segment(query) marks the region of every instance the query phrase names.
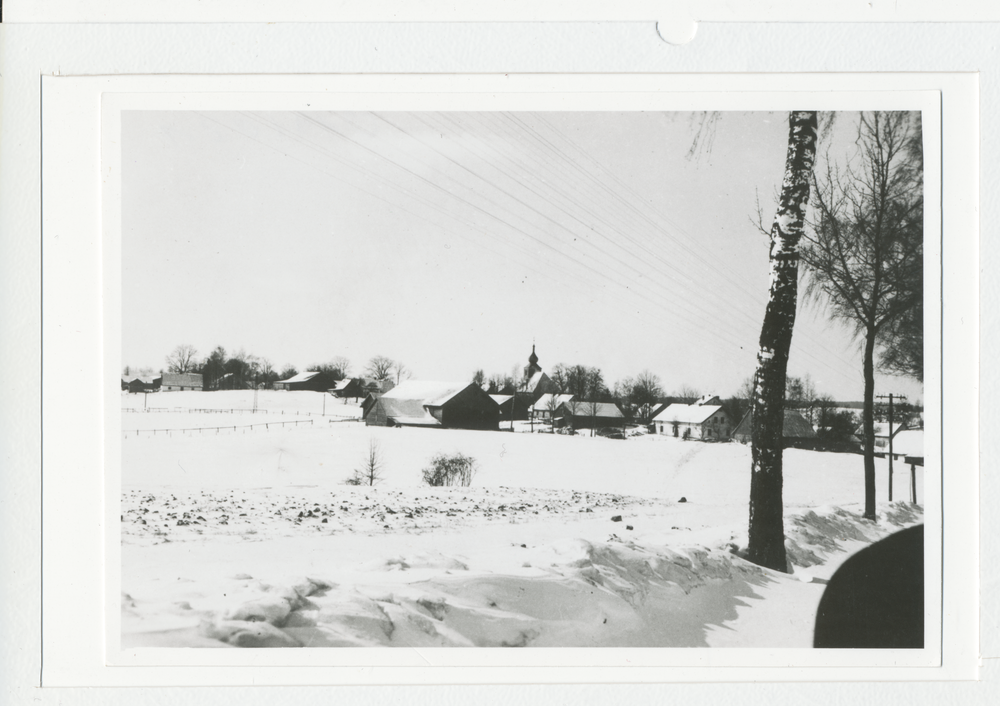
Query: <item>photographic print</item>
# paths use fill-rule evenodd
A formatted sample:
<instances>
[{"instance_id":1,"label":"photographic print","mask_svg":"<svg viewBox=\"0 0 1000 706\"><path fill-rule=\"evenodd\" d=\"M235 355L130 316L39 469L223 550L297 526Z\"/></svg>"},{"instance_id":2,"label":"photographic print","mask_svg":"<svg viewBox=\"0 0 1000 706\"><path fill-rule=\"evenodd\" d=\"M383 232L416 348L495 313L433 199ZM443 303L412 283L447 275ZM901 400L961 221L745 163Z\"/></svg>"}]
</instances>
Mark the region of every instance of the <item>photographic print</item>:
<instances>
[{"instance_id":1,"label":"photographic print","mask_svg":"<svg viewBox=\"0 0 1000 706\"><path fill-rule=\"evenodd\" d=\"M119 506L119 544L121 648L611 647L924 649L925 645L924 486L924 130L921 110L624 110L611 100L599 110L122 110L120 135L121 331L120 359L120 486L108 490Z\"/></svg>"}]
</instances>

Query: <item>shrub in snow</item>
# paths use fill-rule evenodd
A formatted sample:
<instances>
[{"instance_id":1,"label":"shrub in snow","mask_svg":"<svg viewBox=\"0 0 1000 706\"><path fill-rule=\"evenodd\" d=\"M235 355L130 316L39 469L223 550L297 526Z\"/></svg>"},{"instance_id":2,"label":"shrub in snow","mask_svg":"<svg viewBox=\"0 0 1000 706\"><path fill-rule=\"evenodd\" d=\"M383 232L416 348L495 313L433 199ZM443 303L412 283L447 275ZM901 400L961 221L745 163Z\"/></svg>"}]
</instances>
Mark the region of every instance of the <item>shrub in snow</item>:
<instances>
[{"instance_id":1,"label":"shrub in snow","mask_svg":"<svg viewBox=\"0 0 1000 706\"><path fill-rule=\"evenodd\" d=\"M423 469L422 473L424 482L431 486L469 486L477 470L477 464L473 458L460 453L451 455L439 454L433 457L429 466Z\"/></svg>"}]
</instances>

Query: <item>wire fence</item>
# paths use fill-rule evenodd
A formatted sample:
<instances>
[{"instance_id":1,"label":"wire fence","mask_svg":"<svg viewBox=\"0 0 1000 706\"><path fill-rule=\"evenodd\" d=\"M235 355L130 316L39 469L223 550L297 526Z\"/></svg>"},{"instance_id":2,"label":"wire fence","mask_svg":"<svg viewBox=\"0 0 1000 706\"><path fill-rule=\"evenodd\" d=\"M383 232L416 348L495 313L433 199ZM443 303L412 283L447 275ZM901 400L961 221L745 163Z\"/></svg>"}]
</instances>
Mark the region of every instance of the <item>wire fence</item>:
<instances>
[{"instance_id":1,"label":"wire fence","mask_svg":"<svg viewBox=\"0 0 1000 706\"><path fill-rule=\"evenodd\" d=\"M211 432L218 434L224 431L231 432L244 431L263 428L268 431L271 427L283 427L289 425L296 426L301 425L314 425L315 420L307 420L277 421L245 425L241 425L168 429L134 429L121 431L125 439L132 435L137 437L144 434L151 436L171 436L175 434L192 433L196 432L201 434Z\"/></svg>"},{"instance_id":2,"label":"wire fence","mask_svg":"<svg viewBox=\"0 0 1000 706\"><path fill-rule=\"evenodd\" d=\"M350 420L358 417L351 415L340 415L328 413L292 410L279 410L236 408L222 408L156 407L141 408L123 407L122 412L147 413L223 413L227 414L238 413L298 416L321 417Z\"/></svg>"}]
</instances>

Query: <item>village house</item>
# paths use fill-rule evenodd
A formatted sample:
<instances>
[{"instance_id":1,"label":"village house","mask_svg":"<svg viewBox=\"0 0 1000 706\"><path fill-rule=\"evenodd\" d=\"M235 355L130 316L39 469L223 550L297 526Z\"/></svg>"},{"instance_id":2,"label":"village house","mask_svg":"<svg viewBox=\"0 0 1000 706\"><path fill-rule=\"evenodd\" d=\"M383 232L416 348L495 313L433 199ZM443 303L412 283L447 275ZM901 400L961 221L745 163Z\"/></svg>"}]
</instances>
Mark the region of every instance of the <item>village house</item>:
<instances>
[{"instance_id":1,"label":"village house","mask_svg":"<svg viewBox=\"0 0 1000 706\"><path fill-rule=\"evenodd\" d=\"M539 421L550 422L556 414L556 411L564 404L571 402L575 397L570 394L561 394L545 393L539 397L529 409L529 416L534 419Z\"/></svg>"},{"instance_id":2,"label":"village house","mask_svg":"<svg viewBox=\"0 0 1000 706\"><path fill-rule=\"evenodd\" d=\"M324 392L332 388L337 383L325 373L316 371L308 371L299 373L292 377L285 380L274 382L273 386L275 390L297 391L302 390Z\"/></svg>"},{"instance_id":3,"label":"village house","mask_svg":"<svg viewBox=\"0 0 1000 706\"><path fill-rule=\"evenodd\" d=\"M809 422L798 410L783 409L784 414L782 438L784 447L805 446L810 447L815 445L818 435ZM752 426L752 408L744 416L733 432L733 438L742 443L750 443Z\"/></svg>"},{"instance_id":4,"label":"village house","mask_svg":"<svg viewBox=\"0 0 1000 706\"><path fill-rule=\"evenodd\" d=\"M203 378L201 373L163 373L160 388L163 391L181 391L190 390L203 391Z\"/></svg>"},{"instance_id":5,"label":"village house","mask_svg":"<svg viewBox=\"0 0 1000 706\"><path fill-rule=\"evenodd\" d=\"M447 382L407 380L375 399L363 417L367 426L410 426L486 430L498 430L500 411L495 401L476 384L465 382Z\"/></svg>"},{"instance_id":6,"label":"village house","mask_svg":"<svg viewBox=\"0 0 1000 706\"><path fill-rule=\"evenodd\" d=\"M718 396L706 395L692 404L670 404L652 418L655 433L686 439L709 440L728 440L732 432L733 423Z\"/></svg>"}]
</instances>

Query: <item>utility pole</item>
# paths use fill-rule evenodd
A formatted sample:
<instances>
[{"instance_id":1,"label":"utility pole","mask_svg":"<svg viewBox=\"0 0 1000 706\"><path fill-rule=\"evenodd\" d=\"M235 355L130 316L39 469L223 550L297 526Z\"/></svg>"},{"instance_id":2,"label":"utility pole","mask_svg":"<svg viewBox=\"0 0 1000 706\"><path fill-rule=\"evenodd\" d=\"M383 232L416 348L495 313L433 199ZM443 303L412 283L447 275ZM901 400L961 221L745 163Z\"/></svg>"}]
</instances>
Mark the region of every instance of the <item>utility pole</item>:
<instances>
[{"instance_id":1,"label":"utility pole","mask_svg":"<svg viewBox=\"0 0 1000 706\"><path fill-rule=\"evenodd\" d=\"M895 434L893 427L893 415L894 409L893 404L894 400L905 401L906 397L901 395L896 396L892 393L885 395L877 395L876 399L888 399L888 452L889 468L888 491L888 499L891 503L893 499L893 438Z\"/></svg>"},{"instance_id":2,"label":"utility pole","mask_svg":"<svg viewBox=\"0 0 1000 706\"><path fill-rule=\"evenodd\" d=\"M516 402L517 386L515 383L513 386L513 392L511 408L511 418L510 431L513 432L514 430L514 421L516 414Z\"/></svg>"}]
</instances>

